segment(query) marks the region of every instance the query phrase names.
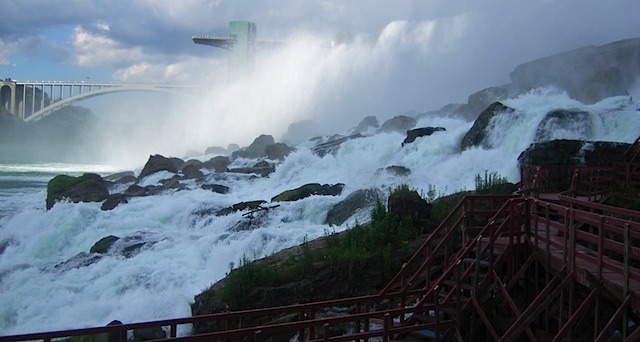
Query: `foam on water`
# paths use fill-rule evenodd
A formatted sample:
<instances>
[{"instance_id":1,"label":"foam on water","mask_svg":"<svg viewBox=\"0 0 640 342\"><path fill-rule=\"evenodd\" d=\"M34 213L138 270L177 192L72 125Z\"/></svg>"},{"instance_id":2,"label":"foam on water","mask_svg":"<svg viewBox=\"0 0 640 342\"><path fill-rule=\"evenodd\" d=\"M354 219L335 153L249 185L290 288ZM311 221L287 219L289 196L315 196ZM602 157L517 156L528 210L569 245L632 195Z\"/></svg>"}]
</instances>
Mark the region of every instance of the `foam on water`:
<instances>
[{"instance_id":1,"label":"foam on water","mask_svg":"<svg viewBox=\"0 0 640 342\"><path fill-rule=\"evenodd\" d=\"M337 153L320 158L310 150L311 143L301 144L268 178L232 177L218 182L230 187L230 192L224 195L202 190L170 192L155 196L134 198L110 211L100 211L100 203L58 203L49 211L44 210L45 185L50 176L1 170L9 183L24 180L37 184L21 193L15 192L0 198L3 206L14 202L11 213L0 218L0 244L4 244L4 251L0 253L0 335L104 325L115 319L131 322L189 316L192 298L228 272L230 263L237 263L241 257L259 258L323 235L328 230L340 231L353 226L356 217L339 227L329 227L323 223L327 210L355 190L374 187L387 190L403 183L424 193L433 186L440 195L474 188L474 176L485 171L495 172L515 183L518 179L517 156L533 141L537 126L548 111L556 108L577 109L589 112L594 129L584 139L632 142L640 132L639 103L630 103L628 97L611 98L592 105L584 105L569 98L564 92L543 88L504 103L516 110L516 115L494 117L490 141L493 148L474 148L460 152L460 141L473 123L448 117L423 117L417 126L440 126L446 129L402 147L403 134L389 133L349 140L341 145ZM268 200L281 192L307 183L346 184L341 196L312 196L299 201L278 203L279 207L254 217L258 225L244 231L237 223L244 220L243 212L217 217L214 212L242 201ZM82 252L87 252L95 242L108 235L148 242L132 257L111 254L88 266L76 268L55 267ZM393 165L408 167L412 172L407 176L396 176L380 170ZM558 127L553 138L576 138L575 129ZM167 175L156 174L145 179L142 184L154 184ZM46 172L63 173L79 170L60 166ZM251 164L249 160L239 160L234 165ZM361 212L357 218L360 222L369 217Z\"/></svg>"}]
</instances>

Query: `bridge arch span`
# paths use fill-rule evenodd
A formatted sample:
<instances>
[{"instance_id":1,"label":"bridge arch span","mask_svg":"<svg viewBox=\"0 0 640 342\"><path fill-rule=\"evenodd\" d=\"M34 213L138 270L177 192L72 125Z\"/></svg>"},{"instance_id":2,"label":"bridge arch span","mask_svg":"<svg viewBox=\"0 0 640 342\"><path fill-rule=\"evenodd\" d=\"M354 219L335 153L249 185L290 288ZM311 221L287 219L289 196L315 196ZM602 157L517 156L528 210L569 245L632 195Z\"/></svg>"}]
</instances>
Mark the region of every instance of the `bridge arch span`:
<instances>
[{"instance_id":1,"label":"bridge arch span","mask_svg":"<svg viewBox=\"0 0 640 342\"><path fill-rule=\"evenodd\" d=\"M37 121L53 113L54 112L72 104L75 102L106 94L125 92L137 92L141 91L146 92L159 92L182 95L190 95L186 90L194 88L180 87L158 86L146 86L118 86L102 88L71 96L55 102L47 106L24 118L24 121L28 123Z\"/></svg>"}]
</instances>

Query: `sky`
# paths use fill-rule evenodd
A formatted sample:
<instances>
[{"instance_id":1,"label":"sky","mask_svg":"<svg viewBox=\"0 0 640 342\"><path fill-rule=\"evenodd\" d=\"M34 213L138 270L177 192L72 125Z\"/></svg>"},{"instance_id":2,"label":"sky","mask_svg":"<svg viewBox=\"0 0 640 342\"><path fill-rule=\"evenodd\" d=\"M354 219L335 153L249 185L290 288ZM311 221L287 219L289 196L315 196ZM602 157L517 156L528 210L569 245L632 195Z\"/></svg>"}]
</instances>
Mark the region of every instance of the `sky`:
<instances>
[{"instance_id":1,"label":"sky","mask_svg":"<svg viewBox=\"0 0 640 342\"><path fill-rule=\"evenodd\" d=\"M124 83L184 83L210 85L218 102L197 103L198 111L219 114L216 120L231 125L246 125L246 136L236 139L245 141L261 130L274 129L294 121L320 117L332 121L353 117L347 124L355 124L364 115L390 116L405 112L422 112L439 108L451 102L465 102L470 94L487 87L509 83L508 73L521 63L572 49L640 36L640 0L603 1L599 0L531 1L494 0L480 1L416 0L180 0L0 0L0 78L23 80L94 81ZM227 51L209 46L193 44L192 35L227 35L229 21L244 20L257 23L258 39L285 42L287 47L280 51L257 55L255 76L241 85L226 85ZM104 117L131 118L131 111L110 110L108 106L121 101L133 106L131 98L115 101L105 97L86 104ZM219 139L199 140L198 144L225 143L231 139L217 128ZM348 44L326 49L340 37L350 37ZM201 125L211 125L200 116L193 120ZM229 120L230 116L246 118L240 122ZM249 112L261 114L246 121ZM263 124L266 117L273 126Z\"/></svg>"}]
</instances>

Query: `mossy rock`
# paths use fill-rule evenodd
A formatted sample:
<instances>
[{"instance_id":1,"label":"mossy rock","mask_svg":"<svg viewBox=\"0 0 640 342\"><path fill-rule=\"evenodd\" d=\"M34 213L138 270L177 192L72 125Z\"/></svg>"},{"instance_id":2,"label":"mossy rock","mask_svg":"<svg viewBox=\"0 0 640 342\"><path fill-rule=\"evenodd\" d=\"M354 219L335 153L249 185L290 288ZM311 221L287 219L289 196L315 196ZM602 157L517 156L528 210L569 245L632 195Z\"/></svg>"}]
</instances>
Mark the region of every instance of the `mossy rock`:
<instances>
[{"instance_id":1,"label":"mossy rock","mask_svg":"<svg viewBox=\"0 0 640 342\"><path fill-rule=\"evenodd\" d=\"M295 189L285 191L276 196L271 199L271 202L277 202L296 201L313 195L334 196L339 195L342 191L344 184L339 183L334 185L326 184L322 185L318 183L310 183Z\"/></svg>"},{"instance_id":2,"label":"mossy rock","mask_svg":"<svg viewBox=\"0 0 640 342\"><path fill-rule=\"evenodd\" d=\"M55 177L48 182L47 189L46 208L51 209L56 201L62 200L66 198L75 203L80 202L95 202L104 201L109 195L106 183L101 176L93 173L86 173L79 177L75 177L64 175L59 175Z\"/></svg>"}]
</instances>

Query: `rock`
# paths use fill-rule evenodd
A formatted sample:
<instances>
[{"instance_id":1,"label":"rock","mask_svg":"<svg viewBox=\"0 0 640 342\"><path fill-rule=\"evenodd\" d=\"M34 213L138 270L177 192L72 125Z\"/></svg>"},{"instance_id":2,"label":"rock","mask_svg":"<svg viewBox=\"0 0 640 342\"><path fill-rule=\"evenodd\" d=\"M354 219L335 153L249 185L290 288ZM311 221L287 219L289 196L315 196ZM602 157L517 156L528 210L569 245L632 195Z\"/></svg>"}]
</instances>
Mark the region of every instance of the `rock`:
<instances>
[{"instance_id":1,"label":"rock","mask_svg":"<svg viewBox=\"0 0 640 342\"><path fill-rule=\"evenodd\" d=\"M388 212L398 218L403 219L409 217L413 218L416 225L423 226L428 222L431 215L431 206L425 199L421 198L417 191L408 190L406 191L398 191L392 192L388 199Z\"/></svg>"},{"instance_id":2,"label":"rock","mask_svg":"<svg viewBox=\"0 0 640 342\"><path fill-rule=\"evenodd\" d=\"M624 161L624 153L631 145L626 143L606 142L597 142L574 140L554 140L545 142L531 144L527 149L520 154L518 161L520 165L539 166L568 165L602 166L607 167L611 166L615 163Z\"/></svg>"},{"instance_id":3,"label":"rock","mask_svg":"<svg viewBox=\"0 0 640 342\"><path fill-rule=\"evenodd\" d=\"M211 191L217 193L223 194L227 194L229 191L229 187L223 185L215 184L203 184L201 187L202 189Z\"/></svg>"},{"instance_id":4,"label":"rock","mask_svg":"<svg viewBox=\"0 0 640 342\"><path fill-rule=\"evenodd\" d=\"M261 135L256 138L250 146L243 150L235 151L231 154L233 159L240 158L246 158L253 159L266 157L265 150L267 146L275 143L274 138L270 135Z\"/></svg>"},{"instance_id":5,"label":"rock","mask_svg":"<svg viewBox=\"0 0 640 342\"><path fill-rule=\"evenodd\" d=\"M46 208L51 209L55 202L66 198L75 203L80 202L97 202L105 200L109 194L107 187L107 183L99 175L91 173L86 173L79 177L75 177L63 175L59 175L55 177L48 182L47 189Z\"/></svg>"},{"instance_id":6,"label":"rock","mask_svg":"<svg viewBox=\"0 0 640 342\"><path fill-rule=\"evenodd\" d=\"M385 168L384 170L392 175L404 177L408 176L411 174L411 170L408 168L403 166L393 165Z\"/></svg>"},{"instance_id":7,"label":"rock","mask_svg":"<svg viewBox=\"0 0 640 342\"><path fill-rule=\"evenodd\" d=\"M469 109L475 113L479 113L492 104L492 103L505 100L506 99L515 92L509 86L498 86L484 89L472 94L468 98L468 103Z\"/></svg>"},{"instance_id":8,"label":"rock","mask_svg":"<svg viewBox=\"0 0 640 342\"><path fill-rule=\"evenodd\" d=\"M236 151L240 149L240 146L238 144L232 143L230 144L228 144L227 149L228 152L232 152Z\"/></svg>"},{"instance_id":9,"label":"rock","mask_svg":"<svg viewBox=\"0 0 640 342\"><path fill-rule=\"evenodd\" d=\"M183 171L185 167L190 166L194 166L198 169L200 169L204 167L204 163L202 161L195 159L192 159L188 160L178 167L178 170Z\"/></svg>"},{"instance_id":10,"label":"rock","mask_svg":"<svg viewBox=\"0 0 640 342\"><path fill-rule=\"evenodd\" d=\"M217 146L207 147L204 153L206 155L214 154L219 155L227 154L229 152L223 147Z\"/></svg>"},{"instance_id":11,"label":"rock","mask_svg":"<svg viewBox=\"0 0 640 342\"><path fill-rule=\"evenodd\" d=\"M262 177L268 177L271 173L275 172L275 166L270 164L267 161L263 161L256 164L252 167L247 167L228 169L227 172L232 173L252 174L256 174Z\"/></svg>"},{"instance_id":12,"label":"rock","mask_svg":"<svg viewBox=\"0 0 640 342\"><path fill-rule=\"evenodd\" d=\"M121 172L109 175L105 177L104 178L105 181L114 182L120 184L128 183L129 182L130 182L132 178L135 182L135 176L133 171L123 171L125 172Z\"/></svg>"},{"instance_id":13,"label":"rock","mask_svg":"<svg viewBox=\"0 0 640 342\"><path fill-rule=\"evenodd\" d=\"M584 139L590 137L592 134L593 127L590 116L588 112L571 110L558 109L547 113L543 120L538 125L534 142L538 143L544 141L555 140L559 138L568 139ZM571 132L572 136L566 136L567 132Z\"/></svg>"},{"instance_id":14,"label":"rock","mask_svg":"<svg viewBox=\"0 0 640 342\"><path fill-rule=\"evenodd\" d=\"M339 148L341 144L349 140L363 137L362 135L357 134L351 135L346 137L337 135L330 138L327 142L319 144L312 148L312 150L317 156L324 157L327 153L335 154Z\"/></svg>"},{"instance_id":15,"label":"rock","mask_svg":"<svg viewBox=\"0 0 640 342\"><path fill-rule=\"evenodd\" d=\"M393 118L384 122L380 128L376 133L401 132L405 132L415 127L418 121L413 117L402 115Z\"/></svg>"},{"instance_id":16,"label":"rock","mask_svg":"<svg viewBox=\"0 0 640 342\"><path fill-rule=\"evenodd\" d=\"M284 160L289 154L295 150L295 149L283 143L274 143L276 144L266 145L265 152L267 159L274 160Z\"/></svg>"},{"instance_id":17,"label":"rock","mask_svg":"<svg viewBox=\"0 0 640 342\"><path fill-rule=\"evenodd\" d=\"M408 130L407 132L407 136L403 142L402 145L403 146L406 144L414 142L418 137L429 136L435 132L444 131L446 131L446 129L442 127L421 127L423 128L419 128Z\"/></svg>"},{"instance_id":18,"label":"rock","mask_svg":"<svg viewBox=\"0 0 640 342\"><path fill-rule=\"evenodd\" d=\"M188 164L190 165L186 165L182 170L182 174L189 179L202 179L204 176L202 172L200 171L198 166L192 164Z\"/></svg>"},{"instance_id":19,"label":"rock","mask_svg":"<svg viewBox=\"0 0 640 342\"><path fill-rule=\"evenodd\" d=\"M245 210L245 209L254 210L262 205L266 203L266 201L262 200L258 200L254 201L242 202L232 205L234 206L226 208L219 210L216 214L216 216L223 216L228 215L234 212Z\"/></svg>"},{"instance_id":20,"label":"rock","mask_svg":"<svg viewBox=\"0 0 640 342\"><path fill-rule=\"evenodd\" d=\"M7 248L11 245L12 245L13 241L12 239L6 239L1 241L0 242L0 255L2 255Z\"/></svg>"},{"instance_id":21,"label":"rock","mask_svg":"<svg viewBox=\"0 0 640 342\"><path fill-rule=\"evenodd\" d=\"M376 200L380 195L378 191L374 189L361 189L363 190L358 190L350 194L343 200L336 204L329 210L325 219L324 224L340 226L360 210L371 208L375 205Z\"/></svg>"},{"instance_id":22,"label":"rock","mask_svg":"<svg viewBox=\"0 0 640 342\"><path fill-rule=\"evenodd\" d=\"M102 254L81 252L66 261L60 263L55 265L54 268L59 271L66 271L71 269L85 267L94 264L103 258Z\"/></svg>"},{"instance_id":23,"label":"rock","mask_svg":"<svg viewBox=\"0 0 640 342\"><path fill-rule=\"evenodd\" d=\"M338 196L342 191L344 184L339 183L332 185L327 184L321 185L318 183L311 183L302 186L298 188L292 190L288 190L277 195L272 198L271 201L272 202L296 201L313 195L332 196Z\"/></svg>"},{"instance_id":24,"label":"rock","mask_svg":"<svg viewBox=\"0 0 640 342\"><path fill-rule=\"evenodd\" d=\"M211 169L215 171L217 173L222 173L227 171L227 167L231 164L231 162L229 158L225 156L217 156L210 159L203 164L203 167L207 169Z\"/></svg>"},{"instance_id":25,"label":"rock","mask_svg":"<svg viewBox=\"0 0 640 342\"><path fill-rule=\"evenodd\" d=\"M178 173L178 167L180 165L184 162L176 158L167 158L163 156L159 155L152 155L150 157L140 173L138 177L138 181L149 175L161 171L166 171L174 173ZM178 166L175 165L179 161Z\"/></svg>"},{"instance_id":26,"label":"rock","mask_svg":"<svg viewBox=\"0 0 640 342\"><path fill-rule=\"evenodd\" d=\"M488 132L490 122L493 117L504 114L509 115L515 112L513 109L506 106L499 102L495 102L485 109L478 117L469 131L464 136L461 143L461 148L463 151L475 146L491 148L490 143L485 139Z\"/></svg>"},{"instance_id":27,"label":"rock","mask_svg":"<svg viewBox=\"0 0 640 342\"><path fill-rule=\"evenodd\" d=\"M90 253L106 254L116 241L118 241L120 238L116 236L111 235L101 239L92 246L90 250Z\"/></svg>"},{"instance_id":28,"label":"rock","mask_svg":"<svg viewBox=\"0 0 640 342\"><path fill-rule=\"evenodd\" d=\"M372 133L373 130L379 128L380 126L376 117L374 116L367 116L354 128L349 132L353 135L354 134L363 134Z\"/></svg>"},{"instance_id":29,"label":"rock","mask_svg":"<svg viewBox=\"0 0 640 342\"><path fill-rule=\"evenodd\" d=\"M566 90L571 97L588 104L597 102L607 97L622 95L631 88L633 84L640 74L640 38L634 38L619 41L596 47L590 46L550 56L519 65L509 75L513 84L520 89L529 89L552 84Z\"/></svg>"},{"instance_id":30,"label":"rock","mask_svg":"<svg viewBox=\"0 0 640 342\"><path fill-rule=\"evenodd\" d=\"M125 204L128 203L127 197L123 194L110 194L105 201L101 206L101 210L105 211L114 209L116 207L121 204Z\"/></svg>"},{"instance_id":31,"label":"rock","mask_svg":"<svg viewBox=\"0 0 640 342\"><path fill-rule=\"evenodd\" d=\"M169 179L161 181L162 185L162 189L167 190L172 189L183 190L187 188L184 185L180 183L180 181L179 177L175 176Z\"/></svg>"},{"instance_id":32,"label":"rock","mask_svg":"<svg viewBox=\"0 0 640 342\"><path fill-rule=\"evenodd\" d=\"M134 184L130 186L124 191L124 195L128 197L132 197L145 196L148 194L147 189L140 186L136 184Z\"/></svg>"},{"instance_id":33,"label":"rock","mask_svg":"<svg viewBox=\"0 0 640 342\"><path fill-rule=\"evenodd\" d=\"M122 249L122 255L126 258L130 258L138 254L142 248L143 247L148 244L145 242L140 242L132 244L131 244L127 246Z\"/></svg>"},{"instance_id":34,"label":"rock","mask_svg":"<svg viewBox=\"0 0 640 342\"><path fill-rule=\"evenodd\" d=\"M319 129L320 125L316 121L312 120L304 120L289 124L287 131L282 135L282 140L289 144L296 145L306 141L312 137L321 133Z\"/></svg>"}]
</instances>

